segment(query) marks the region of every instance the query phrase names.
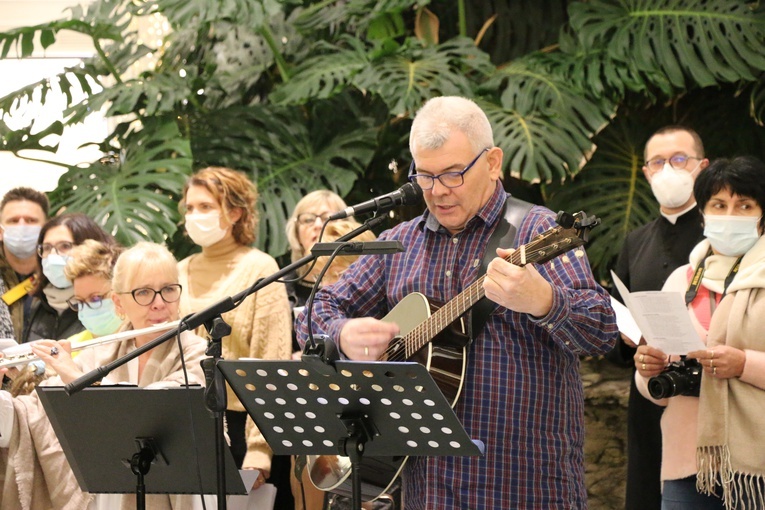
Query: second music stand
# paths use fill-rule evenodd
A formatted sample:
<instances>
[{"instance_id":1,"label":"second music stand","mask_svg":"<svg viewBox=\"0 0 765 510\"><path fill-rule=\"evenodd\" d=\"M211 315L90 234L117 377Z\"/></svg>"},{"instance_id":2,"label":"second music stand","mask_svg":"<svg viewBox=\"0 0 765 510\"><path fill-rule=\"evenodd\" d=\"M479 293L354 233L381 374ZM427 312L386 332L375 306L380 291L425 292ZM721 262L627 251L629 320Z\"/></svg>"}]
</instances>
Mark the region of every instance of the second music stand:
<instances>
[{"instance_id":1,"label":"second music stand","mask_svg":"<svg viewBox=\"0 0 765 510\"><path fill-rule=\"evenodd\" d=\"M91 387L69 397L63 387L37 386L39 397L69 463L82 490L91 493L137 494L136 503L139 508L144 495L150 493L175 494L217 494L214 421L204 404L204 387L149 389L118 385ZM227 494L247 494L230 452L225 448ZM146 472L135 473L139 469Z\"/></svg>"}]
</instances>

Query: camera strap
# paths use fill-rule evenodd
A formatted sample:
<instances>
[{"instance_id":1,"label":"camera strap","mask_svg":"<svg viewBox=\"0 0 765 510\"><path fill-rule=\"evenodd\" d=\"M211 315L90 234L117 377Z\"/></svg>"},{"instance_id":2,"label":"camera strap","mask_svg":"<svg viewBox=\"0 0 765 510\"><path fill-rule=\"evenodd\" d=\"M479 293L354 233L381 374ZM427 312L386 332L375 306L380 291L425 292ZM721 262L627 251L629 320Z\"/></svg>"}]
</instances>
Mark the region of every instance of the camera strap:
<instances>
[{"instance_id":1,"label":"camera strap","mask_svg":"<svg viewBox=\"0 0 765 510\"><path fill-rule=\"evenodd\" d=\"M698 293L701 283L705 267L705 262L708 257L713 254L711 247L694 272L685 295L685 301L686 305L690 305ZM743 255L736 260L736 261L726 277L724 283L723 297L725 294L728 287L738 272Z\"/></svg>"}]
</instances>

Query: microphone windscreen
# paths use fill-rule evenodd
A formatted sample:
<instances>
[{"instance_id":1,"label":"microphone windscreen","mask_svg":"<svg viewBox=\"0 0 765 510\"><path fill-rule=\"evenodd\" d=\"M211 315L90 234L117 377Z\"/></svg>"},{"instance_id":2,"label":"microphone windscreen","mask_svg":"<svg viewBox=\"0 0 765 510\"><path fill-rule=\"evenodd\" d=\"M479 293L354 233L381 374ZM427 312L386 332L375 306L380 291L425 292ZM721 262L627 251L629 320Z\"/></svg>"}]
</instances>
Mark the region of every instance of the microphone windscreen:
<instances>
[{"instance_id":1,"label":"microphone windscreen","mask_svg":"<svg viewBox=\"0 0 765 510\"><path fill-rule=\"evenodd\" d=\"M421 204L423 197L423 191L419 185L415 183L410 182L399 188L402 193L402 205L408 205L408 206Z\"/></svg>"}]
</instances>

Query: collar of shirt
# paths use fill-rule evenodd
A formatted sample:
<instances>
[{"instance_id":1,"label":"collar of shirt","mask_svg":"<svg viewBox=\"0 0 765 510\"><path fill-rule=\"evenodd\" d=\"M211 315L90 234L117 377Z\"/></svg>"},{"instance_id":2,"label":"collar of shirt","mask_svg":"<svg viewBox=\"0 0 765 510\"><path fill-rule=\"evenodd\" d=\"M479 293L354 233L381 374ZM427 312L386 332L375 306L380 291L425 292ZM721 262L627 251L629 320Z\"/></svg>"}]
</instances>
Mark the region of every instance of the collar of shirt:
<instances>
[{"instance_id":1,"label":"collar of shirt","mask_svg":"<svg viewBox=\"0 0 765 510\"><path fill-rule=\"evenodd\" d=\"M497 181L495 190L488 200L474 217L467 221L465 231L478 220L489 225L493 224L502 213L504 204L509 194L504 191L501 181ZM419 223L420 228L426 228L434 232L446 232L446 229L440 225L436 217L430 213L427 208L424 214L423 214Z\"/></svg>"},{"instance_id":2,"label":"collar of shirt","mask_svg":"<svg viewBox=\"0 0 765 510\"><path fill-rule=\"evenodd\" d=\"M679 217L680 217L697 207L697 205L694 201L694 203L684 210L678 213L674 214L666 214L660 210L661 215L671 223L674 225L677 221Z\"/></svg>"}]
</instances>

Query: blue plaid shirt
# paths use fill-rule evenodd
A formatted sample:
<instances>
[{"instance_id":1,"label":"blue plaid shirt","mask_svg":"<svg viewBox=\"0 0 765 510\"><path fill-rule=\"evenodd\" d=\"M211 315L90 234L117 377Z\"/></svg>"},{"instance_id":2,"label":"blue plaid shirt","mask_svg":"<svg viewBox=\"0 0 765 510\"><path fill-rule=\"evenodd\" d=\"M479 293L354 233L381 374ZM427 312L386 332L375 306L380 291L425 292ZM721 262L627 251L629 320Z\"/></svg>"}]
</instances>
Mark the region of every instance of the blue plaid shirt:
<instances>
[{"instance_id":1,"label":"blue plaid shirt","mask_svg":"<svg viewBox=\"0 0 765 510\"><path fill-rule=\"evenodd\" d=\"M498 306L470 346L465 383L455 411L471 438L483 441L486 449L484 457L410 457L404 472L406 509L557 509L587 508L587 498L584 477L584 454L583 391L579 374L579 355L602 355L613 347L617 332L615 317L606 292L594 281L587 258L580 248L578 257L574 250L536 268L553 285L553 304L548 316L539 319ZM337 340L348 317L383 317L405 296L418 291L436 303L445 303L476 280L487 241L501 216L506 194L499 183L493 196L462 232L452 236L427 212L380 235L381 240L400 240L407 251L388 256L363 256L351 266L339 282L322 290L315 296L313 330ZM516 236L516 247L555 226L553 212L536 205L526 216ZM296 324L301 344L308 335L303 315Z\"/></svg>"}]
</instances>

